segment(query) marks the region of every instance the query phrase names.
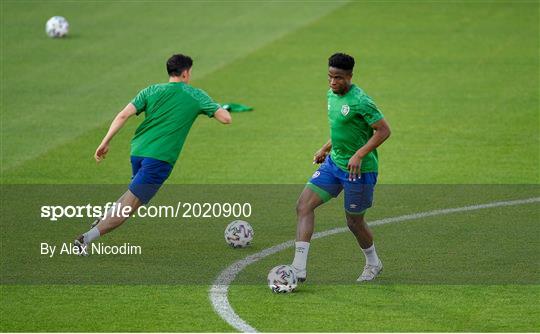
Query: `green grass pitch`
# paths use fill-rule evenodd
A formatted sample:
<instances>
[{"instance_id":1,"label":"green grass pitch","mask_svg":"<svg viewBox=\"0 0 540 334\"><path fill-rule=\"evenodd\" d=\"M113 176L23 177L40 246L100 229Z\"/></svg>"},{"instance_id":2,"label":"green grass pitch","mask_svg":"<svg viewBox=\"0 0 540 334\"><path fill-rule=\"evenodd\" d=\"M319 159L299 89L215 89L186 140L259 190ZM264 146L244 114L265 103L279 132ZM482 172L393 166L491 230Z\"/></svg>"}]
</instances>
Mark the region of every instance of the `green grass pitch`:
<instances>
[{"instance_id":1,"label":"green grass pitch","mask_svg":"<svg viewBox=\"0 0 540 334\"><path fill-rule=\"evenodd\" d=\"M377 103L392 127L392 136L379 151L381 165L375 207L368 212L368 221L424 211L539 196L540 168L539 73L539 5L537 1L400 1L390 2L318 1L180 2L18 1L2 0L1 5L1 58L0 167L2 184L0 266L0 331L182 331L227 332L235 330L215 313L207 295L210 285L222 269L242 257L294 238L296 197L315 167L310 163L314 151L329 138L326 112L326 58L339 50L356 56L355 80ZM240 317L260 331L316 331L337 332L380 331L539 332L540 280L539 207L537 203L451 214L373 228L386 271L374 285L354 285L364 260L349 232L314 240L309 261L309 282L290 295L273 295L264 283L268 268L291 261L292 249L274 254L244 269L230 288L229 300ZM193 185L193 195L224 201L221 185L234 184L239 193L253 194L255 239L251 248L234 250L224 245L222 232L229 219L185 220L134 219L106 237L103 242L143 244L146 253L139 257L44 258L38 255L39 241L70 241L88 222L59 221L53 224L40 218L36 208L42 200L78 200L77 190L89 185L104 185L105 193L90 194L100 201L114 200L130 178L129 141L140 119L133 120L114 138L108 158L97 167L91 156L115 115L142 87L166 80L164 60L177 51L194 57L193 83L221 102L241 102L256 107L254 112L233 115L233 124L227 127L202 117L194 124L168 185ZM316 232L344 226L341 197L317 211ZM65 16L71 25L69 38L50 40L44 33L44 22L53 15ZM164 203L186 188L172 186L171 191L158 194L155 203Z\"/></svg>"}]
</instances>

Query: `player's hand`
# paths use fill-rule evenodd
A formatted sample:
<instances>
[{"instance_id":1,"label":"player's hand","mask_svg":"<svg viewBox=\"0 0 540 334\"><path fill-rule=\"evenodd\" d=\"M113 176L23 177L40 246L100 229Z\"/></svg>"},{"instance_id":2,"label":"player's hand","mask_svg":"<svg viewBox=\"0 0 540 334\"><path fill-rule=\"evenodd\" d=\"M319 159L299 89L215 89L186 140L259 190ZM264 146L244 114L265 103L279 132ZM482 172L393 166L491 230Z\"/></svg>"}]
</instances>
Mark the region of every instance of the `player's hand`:
<instances>
[{"instance_id":1,"label":"player's hand","mask_svg":"<svg viewBox=\"0 0 540 334\"><path fill-rule=\"evenodd\" d=\"M314 154L313 161L314 164L318 164L323 163L329 153L328 151L321 149Z\"/></svg>"},{"instance_id":2,"label":"player's hand","mask_svg":"<svg viewBox=\"0 0 540 334\"><path fill-rule=\"evenodd\" d=\"M360 177L361 171L361 165L362 159L356 154L354 154L349 160L347 168L348 168L349 172L349 181L356 181L356 179Z\"/></svg>"},{"instance_id":3,"label":"player's hand","mask_svg":"<svg viewBox=\"0 0 540 334\"><path fill-rule=\"evenodd\" d=\"M108 152L109 148L109 144L107 143L101 143L96 150L94 157L97 163L101 162L104 158L105 160L106 155Z\"/></svg>"}]
</instances>

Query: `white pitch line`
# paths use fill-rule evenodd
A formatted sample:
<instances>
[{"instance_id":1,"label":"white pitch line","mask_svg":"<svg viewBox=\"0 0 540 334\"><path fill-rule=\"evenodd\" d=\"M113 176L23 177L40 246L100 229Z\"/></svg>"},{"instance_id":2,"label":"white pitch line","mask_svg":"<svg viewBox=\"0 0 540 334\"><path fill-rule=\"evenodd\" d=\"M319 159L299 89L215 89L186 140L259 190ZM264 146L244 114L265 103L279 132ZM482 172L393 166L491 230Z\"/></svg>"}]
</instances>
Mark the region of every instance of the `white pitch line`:
<instances>
[{"instance_id":1,"label":"white pitch line","mask_svg":"<svg viewBox=\"0 0 540 334\"><path fill-rule=\"evenodd\" d=\"M238 331L252 333L258 331L254 328L237 315L231 306L228 299L228 290L230 285L241 271L250 265L266 257L286 249L294 246L294 240L290 240L265 249L257 253L253 254L233 263L221 272L212 285L209 292L209 297L216 313L226 322ZM370 226L376 226L393 223L397 223L429 217L497 207L519 205L540 202L540 197L509 201L504 201L446 209L441 209L400 216L382 219L374 221L368 224ZM312 240L344 232L349 231L348 227L340 227L331 229L313 234Z\"/></svg>"}]
</instances>

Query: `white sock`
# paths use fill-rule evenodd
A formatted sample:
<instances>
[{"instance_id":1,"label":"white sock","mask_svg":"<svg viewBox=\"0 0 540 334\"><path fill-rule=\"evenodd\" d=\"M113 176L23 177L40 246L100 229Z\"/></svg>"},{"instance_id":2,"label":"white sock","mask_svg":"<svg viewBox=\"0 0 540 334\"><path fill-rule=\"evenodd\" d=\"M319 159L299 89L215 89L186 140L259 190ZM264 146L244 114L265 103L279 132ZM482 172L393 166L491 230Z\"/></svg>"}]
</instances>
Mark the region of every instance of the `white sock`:
<instances>
[{"instance_id":1,"label":"white sock","mask_svg":"<svg viewBox=\"0 0 540 334\"><path fill-rule=\"evenodd\" d=\"M299 241L295 242L295 256L292 264L297 270L301 271L306 270L307 260L310 243L308 242Z\"/></svg>"},{"instance_id":2,"label":"white sock","mask_svg":"<svg viewBox=\"0 0 540 334\"><path fill-rule=\"evenodd\" d=\"M366 259L366 264L375 266L378 265L380 260L379 259L375 249L375 245L373 244L372 246L366 249L362 249Z\"/></svg>"},{"instance_id":3,"label":"white sock","mask_svg":"<svg viewBox=\"0 0 540 334\"><path fill-rule=\"evenodd\" d=\"M100 235L100 233L96 226L87 232L83 234L84 239L84 243L88 244L92 242L93 240L97 239Z\"/></svg>"}]
</instances>

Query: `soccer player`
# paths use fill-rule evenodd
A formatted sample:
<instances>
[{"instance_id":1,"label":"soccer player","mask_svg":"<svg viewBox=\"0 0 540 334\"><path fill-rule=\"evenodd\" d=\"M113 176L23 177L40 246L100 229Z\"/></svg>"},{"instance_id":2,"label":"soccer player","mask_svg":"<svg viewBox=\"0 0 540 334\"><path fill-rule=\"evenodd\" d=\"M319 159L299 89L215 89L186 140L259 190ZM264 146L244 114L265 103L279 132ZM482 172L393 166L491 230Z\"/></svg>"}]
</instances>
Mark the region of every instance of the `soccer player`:
<instances>
[{"instance_id":1,"label":"soccer player","mask_svg":"<svg viewBox=\"0 0 540 334\"><path fill-rule=\"evenodd\" d=\"M378 173L378 157L376 149L391 135L389 125L371 98L359 87L352 83L353 69L355 62L352 56L337 52L328 59L328 77L330 88L327 94L328 106L328 118L330 126L330 139L314 155L314 163L322 164L312 176L300 196L297 205L297 227L295 256L292 265L297 274L299 281L305 281L307 258L314 227L314 209L334 197L344 190L344 206L347 225L356 238L366 260L364 268L357 281L363 282L375 279L382 269L383 265L376 252L372 234L365 221L364 215L367 209L372 206L373 193Z\"/></svg>"},{"instance_id":2,"label":"soccer player","mask_svg":"<svg viewBox=\"0 0 540 334\"><path fill-rule=\"evenodd\" d=\"M86 249L88 244L119 226L140 206L149 202L169 176L178 158L189 131L197 117L202 114L211 117L224 124L231 124L231 117L229 112L216 103L202 90L188 84L191 78L193 61L190 57L180 54L176 54L167 60L166 67L169 77L168 83L154 84L140 91L136 97L121 111L117 114L104 138L95 153L95 160L99 163L106 157L111 140L131 116L145 113L145 118L136 130L131 143L131 153L132 179L127 191L115 202L122 208L130 208L125 216L114 215L111 210L102 218L96 221L90 230L76 238L74 244L79 250L79 255L87 255Z\"/></svg>"}]
</instances>

